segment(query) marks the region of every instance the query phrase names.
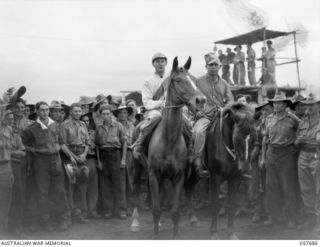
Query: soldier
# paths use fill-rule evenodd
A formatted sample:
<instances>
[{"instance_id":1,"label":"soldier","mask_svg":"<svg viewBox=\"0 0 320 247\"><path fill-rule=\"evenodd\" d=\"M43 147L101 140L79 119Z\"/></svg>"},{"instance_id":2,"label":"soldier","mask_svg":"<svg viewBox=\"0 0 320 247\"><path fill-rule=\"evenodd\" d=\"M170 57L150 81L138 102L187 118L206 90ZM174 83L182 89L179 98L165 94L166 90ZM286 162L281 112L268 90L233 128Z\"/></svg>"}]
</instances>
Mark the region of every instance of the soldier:
<instances>
[{"instance_id":1,"label":"soldier","mask_svg":"<svg viewBox=\"0 0 320 247\"><path fill-rule=\"evenodd\" d=\"M91 98L85 96L81 96L80 99L79 104L81 105L82 113L83 115L89 113L90 111L90 109L94 102L93 101Z\"/></svg>"},{"instance_id":2,"label":"soldier","mask_svg":"<svg viewBox=\"0 0 320 247\"><path fill-rule=\"evenodd\" d=\"M297 204L296 206L297 196L297 189L296 185L297 181L295 163L295 149L293 144L295 140L297 130L299 122L299 118L285 109L291 105L291 101L281 94L277 93L273 99L268 101L274 106L274 113L268 116L266 122L266 132L263 141L263 146L267 143L267 151L262 153L261 165L266 167L266 198L267 210L270 217L265 223L265 225L270 226L281 221L282 217L283 207L287 215L288 227L293 229L296 225Z\"/></svg>"},{"instance_id":3,"label":"soldier","mask_svg":"<svg viewBox=\"0 0 320 247\"><path fill-rule=\"evenodd\" d=\"M195 122L193 132L193 134L195 158L194 164L200 176L204 177L208 177L209 173L205 170L203 170L203 166L202 162L203 152L205 144L207 129L219 108L224 107L228 103L234 100L231 92L230 87L218 74L221 67L221 63L217 56L212 53L207 53L204 58L205 58L207 73L203 76L197 79L196 84L198 88L207 98L207 102L203 111L198 111L195 117Z\"/></svg>"},{"instance_id":4,"label":"soldier","mask_svg":"<svg viewBox=\"0 0 320 247\"><path fill-rule=\"evenodd\" d=\"M49 105L45 102L41 101L36 104L36 109L38 118L35 122L22 132L22 140L27 150L34 154L33 171L37 190L38 204L38 212L47 231L51 231L54 230L52 223L52 214L55 213L55 217L59 220L59 230L66 230L68 227L67 223L68 217L68 209L69 211L64 185L64 175L59 152L61 141L59 137L59 125L49 117Z\"/></svg>"},{"instance_id":5,"label":"soldier","mask_svg":"<svg viewBox=\"0 0 320 247\"><path fill-rule=\"evenodd\" d=\"M1 197L0 204L0 236L5 236L8 224L8 217L12 195L12 187L14 179L10 162L11 158L12 146L12 129L7 123L7 116L11 114L11 112L2 111L0 126L0 199ZM5 104L1 106L5 109Z\"/></svg>"},{"instance_id":6,"label":"soldier","mask_svg":"<svg viewBox=\"0 0 320 247\"><path fill-rule=\"evenodd\" d=\"M255 86L256 84L255 67L256 67L255 64L256 55L255 52L252 47L252 43L248 43L247 46L247 66L248 76L249 82L251 86Z\"/></svg>"},{"instance_id":7,"label":"soldier","mask_svg":"<svg viewBox=\"0 0 320 247\"><path fill-rule=\"evenodd\" d=\"M122 172L121 167L125 167L126 161L126 150L127 148L125 132L121 124L113 119L111 111L113 109L109 106L104 106L99 110L102 117L103 123L98 126L96 132L96 142L98 154L98 162L101 161L102 169L101 178L100 180L101 184L102 204L104 216L105 219L111 219L113 214L118 214L121 220L127 218L125 201L124 200L124 192L122 189L120 181Z\"/></svg>"},{"instance_id":8,"label":"soldier","mask_svg":"<svg viewBox=\"0 0 320 247\"><path fill-rule=\"evenodd\" d=\"M233 80L236 85L240 85L243 86L246 84L245 79L245 66L244 64L245 60L245 56L243 52L241 51L242 47L241 45L237 45L234 50L236 51L236 53L233 62L234 62L233 75Z\"/></svg>"},{"instance_id":9,"label":"soldier","mask_svg":"<svg viewBox=\"0 0 320 247\"><path fill-rule=\"evenodd\" d=\"M133 111L132 112L128 117L128 119L134 126L137 121L137 118L136 120L135 116L137 113L137 105L135 100L131 99L129 99L128 101L127 99L126 105L127 107L131 107Z\"/></svg>"},{"instance_id":10,"label":"soldier","mask_svg":"<svg viewBox=\"0 0 320 247\"><path fill-rule=\"evenodd\" d=\"M95 218L100 218L100 217L97 213L98 191L98 170L97 172L98 165L96 152L95 139L95 130L93 130L90 126L90 121L89 117L90 113L88 113L81 116L80 120L84 122L88 130L89 137L90 141L89 144L89 148L86 159L87 159L87 163L89 170L89 174L87 186L86 200L87 202L87 213L88 217Z\"/></svg>"},{"instance_id":11,"label":"soldier","mask_svg":"<svg viewBox=\"0 0 320 247\"><path fill-rule=\"evenodd\" d=\"M127 209L127 215L130 216L132 210L131 206L133 206L132 199L133 183L132 178L133 180L133 170L134 166L132 152L131 148L130 148L133 142L133 137L135 129L134 125L128 120L128 116L132 115L134 110L130 107L120 106L117 110L112 113L117 117L118 121L122 124L126 136L128 149L127 148L126 157L126 163L125 167L120 167L124 170L121 173L121 183L122 189L125 193L125 202Z\"/></svg>"},{"instance_id":12,"label":"soldier","mask_svg":"<svg viewBox=\"0 0 320 247\"><path fill-rule=\"evenodd\" d=\"M294 114L300 118L302 120L304 118L306 107L306 105L301 102L306 99L306 98L301 95L302 94L296 94L292 99L292 103L293 101L292 107L294 111Z\"/></svg>"},{"instance_id":13,"label":"soldier","mask_svg":"<svg viewBox=\"0 0 320 247\"><path fill-rule=\"evenodd\" d=\"M266 215L264 204L265 190L265 178L266 174L265 167L259 167L259 161L261 154L262 139L265 133L266 129L266 119L269 115L273 113L273 108L271 104L267 101L265 101L255 108L256 114L260 113L261 114L259 118L256 122L255 125L254 138L253 136L254 141L250 164L252 169L251 194L251 198L254 208L253 213L252 222L258 222L264 219Z\"/></svg>"},{"instance_id":14,"label":"soldier","mask_svg":"<svg viewBox=\"0 0 320 247\"><path fill-rule=\"evenodd\" d=\"M82 112L81 105L78 103L73 103L70 107L70 114L71 118L62 123L60 129L62 145L61 147L64 154L68 157L71 162L71 164L79 169L79 176L75 184L71 186L71 193L74 204L74 208L72 208L73 217L77 222L85 224L89 222L86 216L87 207L86 202L86 195L88 178L89 174L89 170L86 158L89 148L89 143L90 141L88 131L86 125L80 119Z\"/></svg>"},{"instance_id":15,"label":"soldier","mask_svg":"<svg viewBox=\"0 0 320 247\"><path fill-rule=\"evenodd\" d=\"M25 156L25 148L22 143L21 136L14 129L12 132L12 146L11 163L14 180L12 191L12 198L9 215L9 229L13 232L15 236L19 238L23 236L22 229L22 222L24 206L25 198L26 175L25 171L21 169L22 164L22 160ZM14 127L14 116L13 112L8 111L6 118L7 124L9 126ZM23 166L24 170L27 167Z\"/></svg>"},{"instance_id":16,"label":"soldier","mask_svg":"<svg viewBox=\"0 0 320 247\"><path fill-rule=\"evenodd\" d=\"M94 129L96 129L98 125L102 124L103 121L101 117L99 111L100 113L99 109L104 106L109 105L109 100L111 96L106 96L102 94L100 94L96 96L96 102L93 106L94 112L93 110L92 117L92 118L94 122Z\"/></svg>"},{"instance_id":17,"label":"soldier","mask_svg":"<svg viewBox=\"0 0 320 247\"><path fill-rule=\"evenodd\" d=\"M320 232L320 164L319 160L320 140L320 113L319 115L320 106L319 108L320 100L316 100L314 95L310 94L307 99L300 102L306 105L306 115L299 124L296 143L300 151L298 162L298 172L301 194L303 201L306 214L306 222L298 227L301 229L313 229L318 233Z\"/></svg>"},{"instance_id":18,"label":"soldier","mask_svg":"<svg viewBox=\"0 0 320 247\"><path fill-rule=\"evenodd\" d=\"M50 111L50 114L49 115L51 119L59 123L60 119L60 118L62 107L59 101L54 100L52 101L51 102L51 103L49 107Z\"/></svg>"}]
</instances>

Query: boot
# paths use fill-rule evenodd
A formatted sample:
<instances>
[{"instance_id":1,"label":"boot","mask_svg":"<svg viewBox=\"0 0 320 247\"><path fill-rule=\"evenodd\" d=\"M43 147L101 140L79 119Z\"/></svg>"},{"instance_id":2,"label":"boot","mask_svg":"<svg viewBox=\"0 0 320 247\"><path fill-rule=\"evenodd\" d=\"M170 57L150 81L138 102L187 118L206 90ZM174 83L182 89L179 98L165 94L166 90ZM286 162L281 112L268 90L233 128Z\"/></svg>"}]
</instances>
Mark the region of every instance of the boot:
<instances>
[{"instance_id":1,"label":"boot","mask_svg":"<svg viewBox=\"0 0 320 247\"><path fill-rule=\"evenodd\" d=\"M317 222L317 218L315 214L308 213L306 216L306 219L303 224L300 224L297 228L301 230L302 229L312 229L316 226Z\"/></svg>"},{"instance_id":2,"label":"boot","mask_svg":"<svg viewBox=\"0 0 320 247\"><path fill-rule=\"evenodd\" d=\"M145 132L146 131L140 131L139 135L137 139L133 145L132 146L132 154L135 159L138 160L140 159L142 154L144 150L144 142L147 135Z\"/></svg>"},{"instance_id":3,"label":"boot","mask_svg":"<svg viewBox=\"0 0 320 247\"><path fill-rule=\"evenodd\" d=\"M208 171L203 169L203 166L201 157L196 157L198 158L195 158L194 162L194 166L197 174L199 178L209 178L210 176L209 172Z\"/></svg>"}]
</instances>

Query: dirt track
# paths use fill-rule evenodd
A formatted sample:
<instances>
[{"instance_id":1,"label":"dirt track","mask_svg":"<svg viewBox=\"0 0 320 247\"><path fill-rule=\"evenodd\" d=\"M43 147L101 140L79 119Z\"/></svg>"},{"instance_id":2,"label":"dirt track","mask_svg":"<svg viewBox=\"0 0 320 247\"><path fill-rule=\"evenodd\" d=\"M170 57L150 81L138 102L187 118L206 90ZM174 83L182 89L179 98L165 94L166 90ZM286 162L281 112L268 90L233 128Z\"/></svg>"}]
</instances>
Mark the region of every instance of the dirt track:
<instances>
[{"instance_id":1,"label":"dirt track","mask_svg":"<svg viewBox=\"0 0 320 247\"><path fill-rule=\"evenodd\" d=\"M140 211L140 219L141 229L139 233L134 233L130 232L131 217L126 220L115 219L107 220L101 219L95 220L91 220L89 224L74 224L68 231L64 232L55 231L50 233L40 230L34 233L28 233L25 239L66 239L75 240L79 239L94 240L126 240L130 239L141 240L146 240L151 239L153 226L151 211ZM320 239L320 236L315 235L310 231L306 231L290 230L284 227L279 226L272 228L268 228L259 223L251 223L248 217L241 217L236 219L236 233L239 239L246 240L282 239L289 240L316 239ZM195 212L200 219L201 227L191 227L187 220L187 216L183 214L181 215L180 226L180 234L179 239L186 240L184 239L206 240L210 239L209 229L210 223L210 213L208 208L206 208ZM159 239L171 239L172 233L172 225L169 212L164 212L162 218L164 231L160 232ZM220 222L218 226L221 239L226 239L226 234L224 230L226 225L226 219L225 216L220 217Z\"/></svg>"}]
</instances>

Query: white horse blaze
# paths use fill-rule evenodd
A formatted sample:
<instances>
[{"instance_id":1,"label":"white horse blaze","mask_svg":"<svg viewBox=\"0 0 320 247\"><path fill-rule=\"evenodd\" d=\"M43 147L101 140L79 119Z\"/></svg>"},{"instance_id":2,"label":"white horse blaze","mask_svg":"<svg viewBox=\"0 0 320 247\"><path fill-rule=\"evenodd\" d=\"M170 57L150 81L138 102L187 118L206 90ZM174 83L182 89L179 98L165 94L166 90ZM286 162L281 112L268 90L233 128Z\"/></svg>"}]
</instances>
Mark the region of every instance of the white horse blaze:
<instances>
[{"instance_id":1,"label":"white horse blaze","mask_svg":"<svg viewBox=\"0 0 320 247\"><path fill-rule=\"evenodd\" d=\"M186 77L190 83L192 87L196 90L197 90L197 88L195 84L192 80L188 74Z\"/></svg>"}]
</instances>

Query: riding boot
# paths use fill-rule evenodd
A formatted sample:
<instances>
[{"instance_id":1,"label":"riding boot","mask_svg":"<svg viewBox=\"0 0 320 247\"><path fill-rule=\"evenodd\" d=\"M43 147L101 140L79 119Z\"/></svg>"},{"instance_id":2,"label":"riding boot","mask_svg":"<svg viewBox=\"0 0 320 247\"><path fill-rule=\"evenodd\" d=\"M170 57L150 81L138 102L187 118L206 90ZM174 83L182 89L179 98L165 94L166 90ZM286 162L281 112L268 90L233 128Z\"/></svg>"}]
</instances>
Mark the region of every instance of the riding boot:
<instances>
[{"instance_id":1,"label":"riding boot","mask_svg":"<svg viewBox=\"0 0 320 247\"><path fill-rule=\"evenodd\" d=\"M144 142L147 135L146 131L143 131L141 130L137 139L133 145L132 146L133 151L132 152L133 157L137 160L139 160L140 159L144 149Z\"/></svg>"},{"instance_id":2,"label":"riding boot","mask_svg":"<svg viewBox=\"0 0 320 247\"><path fill-rule=\"evenodd\" d=\"M201 156L200 158L199 156L195 158L194 163L193 162L196 171L199 178L209 178L210 176L209 172L208 171L203 169L203 166Z\"/></svg>"}]
</instances>

